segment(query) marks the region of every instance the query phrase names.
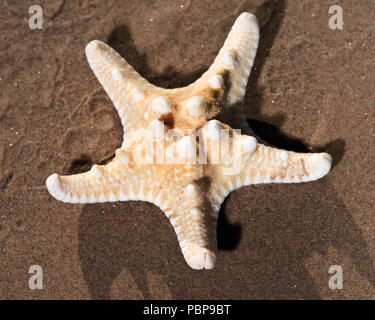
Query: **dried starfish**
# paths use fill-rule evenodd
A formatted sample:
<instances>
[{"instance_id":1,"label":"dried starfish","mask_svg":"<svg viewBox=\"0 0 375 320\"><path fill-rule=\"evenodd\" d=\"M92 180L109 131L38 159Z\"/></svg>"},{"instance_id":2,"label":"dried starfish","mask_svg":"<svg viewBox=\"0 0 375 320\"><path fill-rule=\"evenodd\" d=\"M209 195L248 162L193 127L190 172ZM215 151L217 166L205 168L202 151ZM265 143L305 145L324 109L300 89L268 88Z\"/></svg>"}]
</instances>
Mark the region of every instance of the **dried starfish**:
<instances>
[{"instance_id":1,"label":"dried starfish","mask_svg":"<svg viewBox=\"0 0 375 320\"><path fill-rule=\"evenodd\" d=\"M331 167L331 156L325 153L302 154L278 149L258 143L254 135L242 135L227 125L213 118L223 119L233 127L248 130L243 108L244 99L248 77L255 58L259 37L259 30L256 16L243 12L236 21L212 66L195 82L185 88L167 89L156 87L143 78L114 50L100 41L93 41L86 46L86 54L91 68L113 102L119 114L124 130L123 144L111 162L102 166L94 165L89 172L68 176L52 175L45 181L50 194L60 201L72 203L87 203L136 200L148 201L160 207L169 219L174 228L183 254L188 265L194 269L213 268L216 260L216 228L219 209L226 196L232 191L246 185L262 183L296 183L316 180L326 175ZM162 138L150 144L147 132L151 132L154 138ZM206 156L206 161L196 161L202 154ZM224 141L230 148L223 152ZM191 129L200 130L198 135Z\"/></svg>"}]
</instances>

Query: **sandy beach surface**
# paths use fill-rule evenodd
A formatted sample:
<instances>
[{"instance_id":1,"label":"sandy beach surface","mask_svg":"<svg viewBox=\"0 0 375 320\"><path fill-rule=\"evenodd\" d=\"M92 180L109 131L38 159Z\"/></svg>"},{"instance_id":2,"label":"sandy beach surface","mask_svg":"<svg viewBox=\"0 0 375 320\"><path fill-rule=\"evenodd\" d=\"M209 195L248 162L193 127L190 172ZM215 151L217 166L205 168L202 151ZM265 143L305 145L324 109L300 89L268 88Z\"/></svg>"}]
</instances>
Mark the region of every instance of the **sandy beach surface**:
<instances>
[{"instance_id":1,"label":"sandy beach surface","mask_svg":"<svg viewBox=\"0 0 375 320\"><path fill-rule=\"evenodd\" d=\"M374 166L375 144L375 76L374 1L343 0L339 2L343 10L344 30L332 30L328 25L330 1L296 0L244 0L212 1L206 0L130 1L72 0L38 1L44 10L43 30L30 30L28 8L36 2L1 0L0 18L0 299L375 299L375 175ZM333 169L323 180L304 184L256 185L244 187L230 194L222 206L218 226L218 258L215 270L191 270L183 259L173 228L160 209L149 203L134 201L84 205L65 204L52 198L45 187L45 179L52 173L69 174L87 171L94 163L103 163L114 155L115 149L121 146L122 128L114 107L89 67L85 55L85 46L93 39L103 40L116 50L147 79L158 86L170 88L188 85L197 78L210 66L237 16L246 10L258 16L261 29L260 46L247 89L246 112L249 123L256 133L275 146L295 151L325 151L333 156ZM34 264L43 268L43 290L29 289L29 268ZM340 266L343 273L343 289L333 290L329 287L329 268L334 265Z\"/></svg>"}]
</instances>

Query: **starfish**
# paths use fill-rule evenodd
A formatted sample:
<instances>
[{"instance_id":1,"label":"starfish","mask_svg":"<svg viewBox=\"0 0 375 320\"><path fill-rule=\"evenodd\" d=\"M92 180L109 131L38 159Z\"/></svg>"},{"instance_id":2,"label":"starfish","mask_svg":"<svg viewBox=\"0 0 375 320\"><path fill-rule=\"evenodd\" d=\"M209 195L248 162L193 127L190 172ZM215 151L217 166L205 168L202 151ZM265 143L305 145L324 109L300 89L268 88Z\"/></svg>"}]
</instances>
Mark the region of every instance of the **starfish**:
<instances>
[{"instance_id":1,"label":"starfish","mask_svg":"<svg viewBox=\"0 0 375 320\"><path fill-rule=\"evenodd\" d=\"M212 269L216 261L216 229L219 209L227 195L234 190L246 185L264 183L296 183L316 180L326 175L331 167L332 157L326 153L297 153L271 147L255 136L248 126L244 113L244 98L248 79L258 46L259 36L258 22L254 15L245 12L238 17L213 64L198 80L184 88L166 89L155 86L143 78L117 53L105 43L95 40L86 45L86 53L89 65L113 102L123 125L124 133L122 147L116 150L115 157L107 165L94 165L89 172L66 176L54 174L47 178L46 183L49 193L58 200L70 203L91 203L136 200L151 202L160 208L169 219L176 233L182 253L188 265L194 269Z\"/></svg>"}]
</instances>

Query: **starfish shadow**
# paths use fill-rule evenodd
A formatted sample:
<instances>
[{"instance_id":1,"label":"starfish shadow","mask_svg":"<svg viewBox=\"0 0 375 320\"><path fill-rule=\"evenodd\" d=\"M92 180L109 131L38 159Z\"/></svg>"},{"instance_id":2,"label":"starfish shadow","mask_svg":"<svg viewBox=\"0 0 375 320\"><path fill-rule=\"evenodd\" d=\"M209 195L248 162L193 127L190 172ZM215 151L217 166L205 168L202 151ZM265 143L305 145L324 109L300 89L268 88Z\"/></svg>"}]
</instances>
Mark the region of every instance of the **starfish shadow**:
<instances>
[{"instance_id":1,"label":"starfish shadow","mask_svg":"<svg viewBox=\"0 0 375 320\"><path fill-rule=\"evenodd\" d=\"M182 73L175 70L173 66L167 66L162 73L155 73L149 65L148 63L146 54L141 53L135 46L127 25L119 25L112 31L108 38L108 44L120 54L121 56L126 57L127 62L140 74L151 83L157 86L165 88L171 88L184 87L190 84L200 77L207 69L203 67L190 73Z\"/></svg>"},{"instance_id":2,"label":"starfish shadow","mask_svg":"<svg viewBox=\"0 0 375 320\"><path fill-rule=\"evenodd\" d=\"M240 223L237 222L233 223L229 222L228 215L226 211L227 202L229 198L227 197L222 204L219 212L217 226L217 242L218 250L234 250L238 245L240 241L242 233L242 229Z\"/></svg>"},{"instance_id":3,"label":"starfish shadow","mask_svg":"<svg viewBox=\"0 0 375 320\"><path fill-rule=\"evenodd\" d=\"M122 273L125 269L129 271L130 277L123 280L127 283L134 282L144 299L152 299L147 281L148 271L152 271L155 274L162 274L173 265L177 268L182 268L185 261L180 253L176 256L175 252L180 252L175 234L168 220L163 213L150 203L129 201L125 203L101 204L90 206L85 206L79 218L79 255L81 262L83 275L93 299L108 299L112 296L111 292L113 284L122 277ZM131 299L132 295L125 290L123 294L123 299Z\"/></svg>"},{"instance_id":4,"label":"starfish shadow","mask_svg":"<svg viewBox=\"0 0 375 320\"><path fill-rule=\"evenodd\" d=\"M233 288L236 284L241 283L240 287L231 291L232 297L244 298L285 299L302 299L320 298L316 285L317 277L321 279L323 283L327 283L329 278L328 269L330 265L338 264L343 267L344 273L349 271L350 266L346 265L345 258L349 258L359 273L373 285L375 281L373 261L361 231L355 222L350 212L327 179L303 185L262 185L247 187L252 189L253 193L247 192L245 188L233 194L228 205L230 214L234 215L234 219L240 219L243 225L243 235L238 250L234 251L231 257L225 255L221 264L235 264L231 271L232 275L225 276L221 280L227 288ZM314 268L320 270L313 279L311 275L312 270L306 267L306 261L314 256L319 256L318 263L314 261ZM338 252L333 259L328 252L332 249ZM238 214L233 213L237 205Z\"/></svg>"},{"instance_id":5,"label":"starfish shadow","mask_svg":"<svg viewBox=\"0 0 375 320\"><path fill-rule=\"evenodd\" d=\"M233 220L241 222L243 233L238 249L227 253L223 247L218 256L218 263L215 269L198 271L190 269L186 264L180 252L176 238L172 228L162 212L150 204L139 202L116 203L114 209L113 204L105 204L85 206L79 220L79 254L85 279L93 298L100 299L107 299L111 297L111 288L125 268L130 272L132 278L125 281L133 281L145 299L157 298L150 293L147 277L149 271L160 275L175 299L208 299L213 298L234 299L251 299L320 298L315 282L306 266L306 260L315 255L323 256L319 261L326 260L329 249L334 248L340 255L330 263L342 265L345 273L349 268L341 257L349 257L359 273L374 286L375 282L373 263L360 229L356 224L352 215L329 182L324 180L302 185L260 185L243 188L228 198L227 211ZM328 269L320 274L326 283L329 277ZM123 297L128 299L132 296L125 291ZM252 188L252 192L248 192L245 188ZM158 232L153 232L155 225Z\"/></svg>"},{"instance_id":6,"label":"starfish shadow","mask_svg":"<svg viewBox=\"0 0 375 320\"><path fill-rule=\"evenodd\" d=\"M263 121L274 123L281 125L285 117L283 114L279 114L275 117L268 117L262 114L261 113L261 106L263 102L263 89L258 84L260 75L261 75L264 66L282 23L286 6L286 0L268 0L263 3L263 5L258 8L255 15L258 17L260 28L260 40L259 45L250 77L248 83L246 92L245 103L246 111L256 117L261 117Z\"/></svg>"}]
</instances>

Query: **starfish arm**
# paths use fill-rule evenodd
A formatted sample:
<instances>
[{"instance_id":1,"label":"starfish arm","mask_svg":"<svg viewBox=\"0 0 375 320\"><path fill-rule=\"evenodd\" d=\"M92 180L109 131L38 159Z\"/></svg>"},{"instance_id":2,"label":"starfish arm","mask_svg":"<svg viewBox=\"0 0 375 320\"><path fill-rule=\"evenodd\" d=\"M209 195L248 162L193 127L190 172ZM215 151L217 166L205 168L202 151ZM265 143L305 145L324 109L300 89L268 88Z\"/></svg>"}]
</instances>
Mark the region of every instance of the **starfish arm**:
<instances>
[{"instance_id":1,"label":"starfish arm","mask_svg":"<svg viewBox=\"0 0 375 320\"><path fill-rule=\"evenodd\" d=\"M70 203L93 203L111 201L115 201L118 199L113 199L109 194L116 187L105 183L96 178L89 172L88 172L66 176L61 176L57 174L53 174L47 178L46 185L49 192L54 198L63 202Z\"/></svg>"},{"instance_id":2,"label":"starfish arm","mask_svg":"<svg viewBox=\"0 0 375 320\"><path fill-rule=\"evenodd\" d=\"M245 12L238 17L214 62L205 74L197 81L209 81L218 75L224 77L225 88L226 104L228 108L235 106L239 107L243 114L243 102L246 91L247 82L254 62L259 40L259 29L256 17L252 14Z\"/></svg>"},{"instance_id":3,"label":"starfish arm","mask_svg":"<svg viewBox=\"0 0 375 320\"><path fill-rule=\"evenodd\" d=\"M121 201L138 200L153 202L154 196L151 189L152 184L146 183L150 177L152 170L148 170L149 174L143 173L148 169L141 165L121 164L116 158L110 163L103 166L94 165L89 172L66 176L61 176L57 174L53 174L47 178L46 183L47 188L50 194L58 200L69 203L91 203Z\"/></svg>"},{"instance_id":4,"label":"starfish arm","mask_svg":"<svg viewBox=\"0 0 375 320\"><path fill-rule=\"evenodd\" d=\"M330 171L332 160L331 156L326 153L298 153L279 149L263 145L258 143L253 151L241 153L231 171L235 173L230 177L228 177L226 186L229 190L233 190L245 185L264 183L296 183L313 181L322 178ZM255 138L247 136L243 136L240 138L247 140Z\"/></svg>"},{"instance_id":5,"label":"starfish arm","mask_svg":"<svg viewBox=\"0 0 375 320\"><path fill-rule=\"evenodd\" d=\"M145 102L147 94L157 88L146 80L136 71L113 49L101 41L95 40L87 44L86 51L87 58L91 68L106 92L112 100L121 120L124 129L124 133L133 129L137 129L146 126L144 115L146 109Z\"/></svg>"},{"instance_id":6,"label":"starfish arm","mask_svg":"<svg viewBox=\"0 0 375 320\"><path fill-rule=\"evenodd\" d=\"M174 184L164 190L167 195L167 200L161 207L174 229L183 255L188 265L194 269L210 269L214 267L216 260L216 252L217 248L216 239L216 231L218 212L210 203L210 196L204 191L204 187L200 180L182 179L180 183Z\"/></svg>"}]
</instances>

